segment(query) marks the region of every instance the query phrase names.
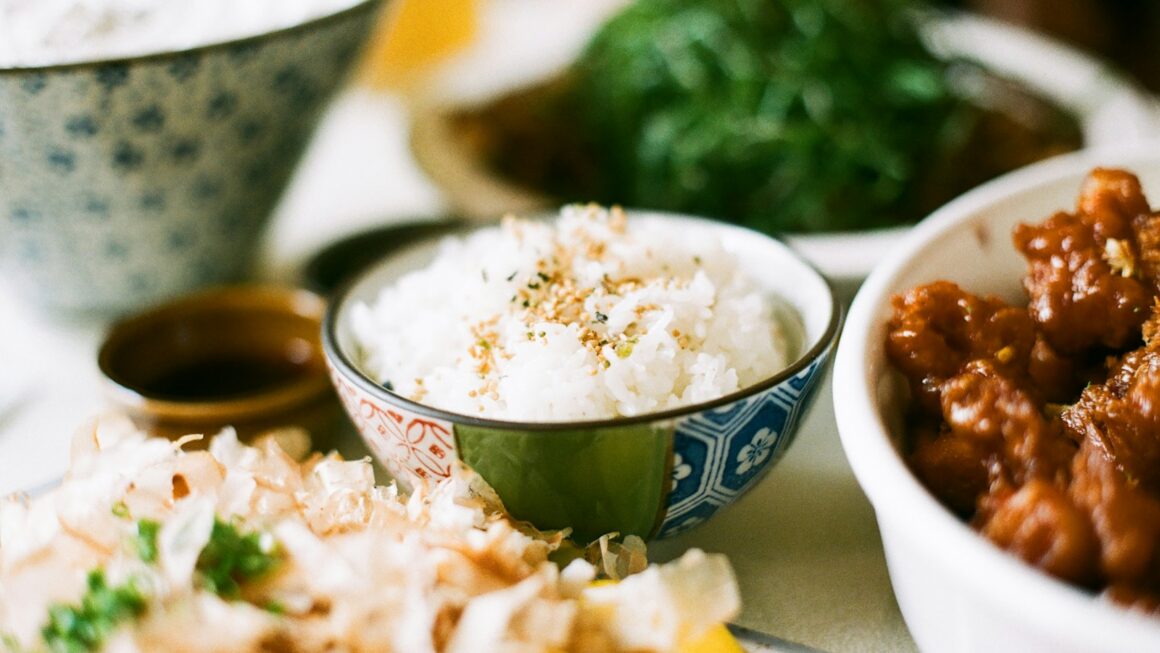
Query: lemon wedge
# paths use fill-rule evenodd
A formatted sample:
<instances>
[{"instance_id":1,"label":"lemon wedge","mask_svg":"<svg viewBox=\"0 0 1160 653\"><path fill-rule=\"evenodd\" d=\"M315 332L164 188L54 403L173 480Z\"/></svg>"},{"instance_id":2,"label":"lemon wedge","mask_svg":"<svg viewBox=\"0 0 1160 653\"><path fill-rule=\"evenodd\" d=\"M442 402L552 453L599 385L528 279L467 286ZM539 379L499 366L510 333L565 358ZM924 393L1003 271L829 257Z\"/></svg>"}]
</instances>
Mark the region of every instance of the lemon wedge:
<instances>
[{"instance_id":1,"label":"lemon wedge","mask_svg":"<svg viewBox=\"0 0 1160 653\"><path fill-rule=\"evenodd\" d=\"M475 39L478 29L478 0L399 0L383 16L368 48L364 72L367 81L372 85L380 87L397 87L405 85L414 77L444 58L461 50Z\"/></svg>"},{"instance_id":2,"label":"lemon wedge","mask_svg":"<svg viewBox=\"0 0 1160 653\"><path fill-rule=\"evenodd\" d=\"M712 628L696 641L681 647L681 653L746 653L742 647L723 624Z\"/></svg>"},{"instance_id":3,"label":"lemon wedge","mask_svg":"<svg viewBox=\"0 0 1160 653\"><path fill-rule=\"evenodd\" d=\"M707 630L697 638L691 641L682 642L678 648L678 653L747 653L728 629L725 624L720 623ZM619 582L615 580L602 579L590 582L587 586L595 588L614 585Z\"/></svg>"}]
</instances>

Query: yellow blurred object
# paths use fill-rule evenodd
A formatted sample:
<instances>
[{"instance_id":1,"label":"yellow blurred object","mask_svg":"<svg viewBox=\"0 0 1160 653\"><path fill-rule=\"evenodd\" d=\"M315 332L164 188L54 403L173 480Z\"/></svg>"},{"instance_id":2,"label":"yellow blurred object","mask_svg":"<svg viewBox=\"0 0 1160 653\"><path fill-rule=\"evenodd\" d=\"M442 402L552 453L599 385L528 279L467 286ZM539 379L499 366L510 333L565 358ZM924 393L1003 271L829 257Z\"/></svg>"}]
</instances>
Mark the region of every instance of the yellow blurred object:
<instances>
[{"instance_id":1,"label":"yellow blurred object","mask_svg":"<svg viewBox=\"0 0 1160 653\"><path fill-rule=\"evenodd\" d=\"M400 88L408 85L427 68L471 43L478 32L478 6L482 0L395 0L392 10L385 13L370 43L364 68L364 77L369 84L380 87Z\"/></svg>"},{"instance_id":2,"label":"yellow blurred object","mask_svg":"<svg viewBox=\"0 0 1160 653\"><path fill-rule=\"evenodd\" d=\"M710 629L698 640L680 647L679 653L747 653L733 636L724 624L720 624ZM595 587L616 584L614 580L598 580L593 582L589 585Z\"/></svg>"},{"instance_id":3,"label":"yellow blurred object","mask_svg":"<svg viewBox=\"0 0 1160 653\"><path fill-rule=\"evenodd\" d=\"M681 647L681 653L744 653L746 652L723 624L711 629L697 642Z\"/></svg>"}]
</instances>

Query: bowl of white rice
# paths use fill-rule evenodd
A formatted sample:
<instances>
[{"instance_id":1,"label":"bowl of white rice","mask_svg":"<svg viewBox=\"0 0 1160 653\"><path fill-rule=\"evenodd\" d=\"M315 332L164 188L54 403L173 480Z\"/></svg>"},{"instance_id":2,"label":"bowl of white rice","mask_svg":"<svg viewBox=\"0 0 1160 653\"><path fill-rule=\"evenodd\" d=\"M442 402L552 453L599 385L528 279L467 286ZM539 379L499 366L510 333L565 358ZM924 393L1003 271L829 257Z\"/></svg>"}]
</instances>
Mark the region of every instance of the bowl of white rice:
<instances>
[{"instance_id":1,"label":"bowl of white rice","mask_svg":"<svg viewBox=\"0 0 1160 653\"><path fill-rule=\"evenodd\" d=\"M537 219L505 218L499 225L467 228L461 234L412 244L391 254L353 280L333 298L323 326L324 347L336 389L363 439L397 480L413 487L448 475L456 460L464 461L494 486L513 514L542 528L572 527L580 538L611 532L665 538L699 524L752 487L784 453L822 375L841 323L841 310L824 278L779 241L746 229L692 217L576 205Z\"/></svg>"}]
</instances>

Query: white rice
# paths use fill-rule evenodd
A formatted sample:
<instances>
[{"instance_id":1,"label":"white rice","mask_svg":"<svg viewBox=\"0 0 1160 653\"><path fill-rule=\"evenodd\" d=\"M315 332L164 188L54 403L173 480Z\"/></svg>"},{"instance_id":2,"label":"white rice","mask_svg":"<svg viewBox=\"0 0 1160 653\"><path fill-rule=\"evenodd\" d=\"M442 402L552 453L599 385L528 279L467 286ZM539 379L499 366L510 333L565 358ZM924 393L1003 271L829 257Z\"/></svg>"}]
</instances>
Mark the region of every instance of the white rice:
<instances>
[{"instance_id":1,"label":"white rice","mask_svg":"<svg viewBox=\"0 0 1160 653\"><path fill-rule=\"evenodd\" d=\"M589 206L565 207L556 223L506 219L501 227L478 231L465 239L445 239L434 262L382 289L373 303L353 305L351 320L364 371L406 398L459 413L515 421L568 421L639 415L711 400L764 380L788 364L788 345L771 298L739 267L731 253L701 231L679 229L658 220L638 219L628 222L623 211Z\"/></svg>"}]
</instances>

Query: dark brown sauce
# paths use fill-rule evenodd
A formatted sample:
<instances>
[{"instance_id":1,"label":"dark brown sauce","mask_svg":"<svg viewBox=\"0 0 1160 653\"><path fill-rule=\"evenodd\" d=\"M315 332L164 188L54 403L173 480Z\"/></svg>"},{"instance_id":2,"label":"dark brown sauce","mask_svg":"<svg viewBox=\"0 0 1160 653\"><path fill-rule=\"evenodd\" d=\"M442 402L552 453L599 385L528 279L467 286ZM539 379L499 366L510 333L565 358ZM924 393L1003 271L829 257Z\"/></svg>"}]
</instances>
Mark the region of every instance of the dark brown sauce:
<instances>
[{"instance_id":1,"label":"dark brown sauce","mask_svg":"<svg viewBox=\"0 0 1160 653\"><path fill-rule=\"evenodd\" d=\"M253 355L217 358L195 361L163 371L159 376L142 385L141 391L150 397L183 400L208 400L233 398L255 394L302 379L311 374L315 370L311 360L293 360L289 358Z\"/></svg>"}]
</instances>

